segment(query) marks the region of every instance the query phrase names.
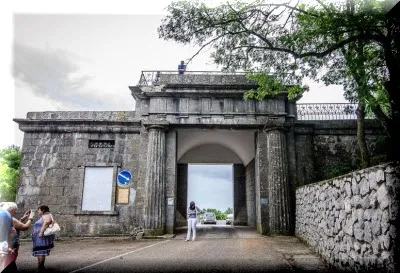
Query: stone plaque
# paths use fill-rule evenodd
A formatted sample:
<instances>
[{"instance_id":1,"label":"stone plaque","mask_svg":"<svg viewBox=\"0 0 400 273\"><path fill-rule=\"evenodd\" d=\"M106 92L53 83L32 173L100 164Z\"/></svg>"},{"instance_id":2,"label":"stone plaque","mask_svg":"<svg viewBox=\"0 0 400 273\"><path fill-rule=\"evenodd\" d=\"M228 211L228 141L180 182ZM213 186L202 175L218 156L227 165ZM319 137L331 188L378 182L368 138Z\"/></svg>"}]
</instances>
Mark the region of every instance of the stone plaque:
<instances>
[{"instance_id":1,"label":"stone plaque","mask_svg":"<svg viewBox=\"0 0 400 273\"><path fill-rule=\"evenodd\" d=\"M118 186L117 191L117 204L129 204L129 188L119 188Z\"/></svg>"},{"instance_id":2,"label":"stone plaque","mask_svg":"<svg viewBox=\"0 0 400 273\"><path fill-rule=\"evenodd\" d=\"M115 140L89 140L89 148L114 148L115 144Z\"/></svg>"}]
</instances>

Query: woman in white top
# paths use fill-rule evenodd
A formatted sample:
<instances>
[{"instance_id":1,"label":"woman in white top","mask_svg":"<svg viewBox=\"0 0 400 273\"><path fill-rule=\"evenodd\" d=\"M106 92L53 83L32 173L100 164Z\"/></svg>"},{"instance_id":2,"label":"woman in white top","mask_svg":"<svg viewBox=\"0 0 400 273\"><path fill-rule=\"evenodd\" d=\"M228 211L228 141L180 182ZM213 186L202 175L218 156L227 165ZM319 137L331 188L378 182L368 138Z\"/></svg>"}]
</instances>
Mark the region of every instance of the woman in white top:
<instances>
[{"instance_id":1,"label":"woman in white top","mask_svg":"<svg viewBox=\"0 0 400 273\"><path fill-rule=\"evenodd\" d=\"M195 206L195 202L193 201L191 201L187 211L188 221L188 225L186 241L189 241L190 239L191 231L193 231L192 241L195 241L196 237L196 233L197 217L197 213L201 211L200 210L199 208Z\"/></svg>"}]
</instances>

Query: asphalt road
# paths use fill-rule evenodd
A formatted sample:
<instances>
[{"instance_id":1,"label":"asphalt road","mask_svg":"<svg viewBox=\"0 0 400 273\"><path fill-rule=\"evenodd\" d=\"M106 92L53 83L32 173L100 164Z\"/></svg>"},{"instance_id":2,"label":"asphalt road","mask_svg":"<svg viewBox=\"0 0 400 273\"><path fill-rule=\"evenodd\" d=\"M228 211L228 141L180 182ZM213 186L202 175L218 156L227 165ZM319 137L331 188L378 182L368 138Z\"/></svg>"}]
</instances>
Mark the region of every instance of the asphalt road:
<instances>
[{"instance_id":1,"label":"asphalt road","mask_svg":"<svg viewBox=\"0 0 400 273\"><path fill-rule=\"evenodd\" d=\"M320 259L295 237L286 236L268 237L257 234L254 228L242 227L233 227L224 223L220 225L198 225L197 241L185 242L186 229L178 230L175 237L163 239L144 239L135 241L129 238L77 238L61 239L55 242L55 247L46 259L47 272L67 272L72 273L83 272L301 272L331 272ZM22 241L17 264L20 272L34 272L37 267L37 259L31 256L31 241Z\"/></svg>"}]
</instances>

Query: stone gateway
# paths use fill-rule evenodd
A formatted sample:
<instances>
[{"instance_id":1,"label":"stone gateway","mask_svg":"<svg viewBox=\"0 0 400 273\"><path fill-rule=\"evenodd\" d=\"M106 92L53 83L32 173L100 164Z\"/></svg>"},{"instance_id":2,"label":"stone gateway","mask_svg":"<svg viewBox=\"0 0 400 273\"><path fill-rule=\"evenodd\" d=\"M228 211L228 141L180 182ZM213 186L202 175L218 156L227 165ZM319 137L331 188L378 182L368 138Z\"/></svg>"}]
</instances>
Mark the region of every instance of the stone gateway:
<instances>
[{"instance_id":1,"label":"stone gateway","mask_svg":"<svg viewBox=\"0 0 400 273\"><path fill-rule=\"evenodd\" d=\"M15 119L24 134L20 182L16 201L22 210L34 209L43 204L47 204L62 228L62 236L93 236L119 234L133 234L139 227L143 228L146 235L157 235L174 232L175 227L186 225L188 163L233 163L234 224L253 226L260 234L294 234L295 188L316 181L328 167L341 162L343 158L356 158L356 120L304 121L297 118L296 100L290 100L283 94L261 101L243 100L243 93L257 86L241 74L205 73L192 73L188 71L182 75L161 72L157 72L157 82L147 81L144 73L139 85L129 87L136 103L135 111L113 112L28 112L26 119ZM381 135L381 128L371 119L367 124L367 140L373 152L376 136ZM132 174L131 181L126 185L117 184L117 176L124 169Z\"/></svg>"}]
</instances>

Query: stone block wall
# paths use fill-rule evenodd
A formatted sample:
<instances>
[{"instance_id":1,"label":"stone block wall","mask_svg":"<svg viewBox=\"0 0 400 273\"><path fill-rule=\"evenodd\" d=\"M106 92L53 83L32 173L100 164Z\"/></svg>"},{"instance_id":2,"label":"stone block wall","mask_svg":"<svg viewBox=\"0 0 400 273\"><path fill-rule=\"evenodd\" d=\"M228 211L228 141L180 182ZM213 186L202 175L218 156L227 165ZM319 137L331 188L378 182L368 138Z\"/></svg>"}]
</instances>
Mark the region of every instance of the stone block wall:
<instances>
[{"instance_id":1,"label":"stone block wall","mask_svg":"<svg viewBox=\"0 0 400 273\"><path fill-rule=\"evenodd\" d=\"M358 147L357 136L356 134L352 135L318 135L314 136L314 154L316 159L314 164L316 173L315 173L317 181L320 180L329 178L331 173L335 171L334 168L338 169L341 168L356 168L360 161L360 152ZM371 134L366 136L367 145L371 158L377 155L374 149L379 137L379 134Z\"/></svg>"},{"instance_id":2,"label":"stone block wall","mask_svg":"<svg viewBox=\"0 0 400 273\"><path fill-rule=\"evenodd\" d=\"M47 205L62 228L62 235L87 236L122 234L130 234L140 225L141 207L137 200L141 199L140 193L135 195L142 179L138 175L140 156L144 154L140 146L140 128L131 122L135 112L37 112L28 114L26 122L38 122L41 127L35 128L33 124L23 125L26 130L22 150L21 173L16 203L22 212L31 209L36 210L41 205ZM112 212L86 212L81 210L83 188L85 172L85 167L114 167L114 177L118 171L126 169L131 171L133 178L129 188L131 197L128 204L117 204L112 192ZM94 148L89 145L89 140L104 141L114 141L115 145L111 148L104 147ZM115 180L112 191L116 194L117 185ZM47 122L55 124L50 126Z\"/></svg>"},{"instance_id":3,"label":"stone block wall","mask_svg":"<svg viewBox=\"0 0 400 273\"><path fill-rule=\"evenodd\" d=\"M357 124L356 120L314 120L312 121L300 121L295 124L296 161L297 177L296 182L298 186L304 185L334 177L356 169L360 163L360 153L357 140ZM366 130L366 140L371 159L376 164L383 162L385 158L384 139L385 133L377 120L366 120L365 126Z\"/></svg>"},{"instance_id":4,"label":"stone block wall","mask_svg":"<svg viewBox=\"0 0 400 273\"><path fill-rule=\"evenodd\" d=\"M400 166L391 163L381 165L358 171L329 180L300 187L296 191L296 236L308 244L316 252L330 264L340 269L355 271L353 270L395 272L395 262L397 233L395 224L398 219L399 205L398 198L400 190Z\"/></svg>"}]
</instances>

